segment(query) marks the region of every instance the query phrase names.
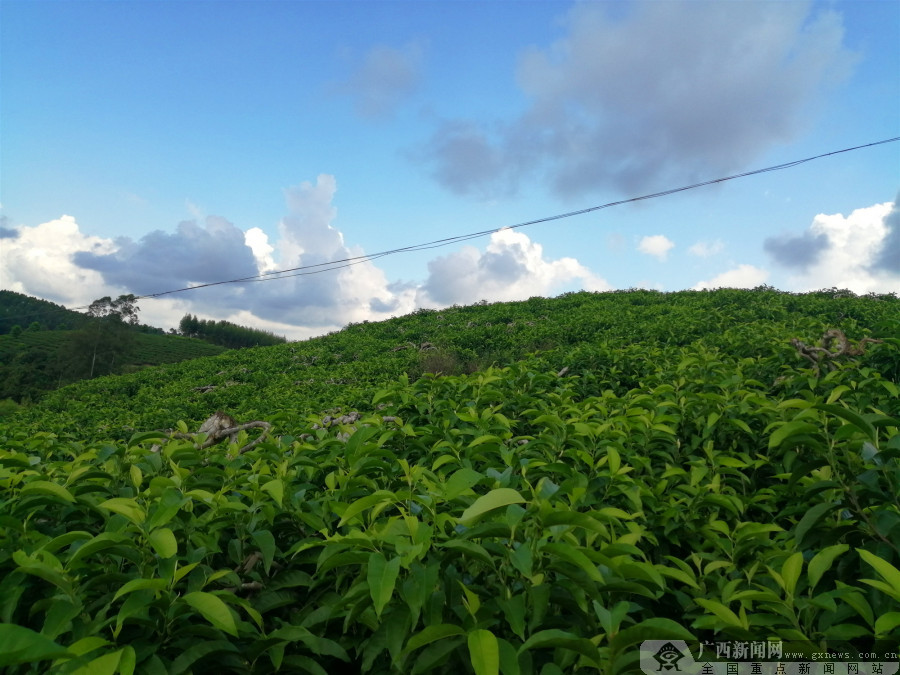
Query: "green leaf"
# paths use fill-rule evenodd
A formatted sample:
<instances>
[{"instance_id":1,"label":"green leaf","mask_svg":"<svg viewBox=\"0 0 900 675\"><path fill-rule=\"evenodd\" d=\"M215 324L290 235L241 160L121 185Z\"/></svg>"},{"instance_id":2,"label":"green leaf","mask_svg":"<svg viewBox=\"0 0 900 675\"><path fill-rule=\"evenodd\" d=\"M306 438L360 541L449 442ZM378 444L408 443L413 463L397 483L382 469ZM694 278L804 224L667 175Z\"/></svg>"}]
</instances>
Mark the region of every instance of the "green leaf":
<instances>
[{"instance_id":1,"label":"green leaf","mask_svg":"<svg viewBox=\"0 0 900 675\"><path fill-rule=\"evenodd\" d=\"M484 476L480 473L470 468L462 468L453 473L446 482L443 487L444 493L444 499L449 500L454 499L471 488L481 480Z\"/></svg>"},{"instance_id":2,"label":"green leaf","mask_svg":"<svg viewBox=\"0 0 900 675\"><path fill-rule=\"evenodd\" d=\"M236 637L238 637L237 626L229 608L220 598L210 593L199 591L185 594L182 600L195 609L216 628Z\"/></svg>"},{"instance_id":3,"label":"green leaf","mask_svg":"<svg viewBox=\"0 0 900 675\"><path fill-rule=\"evenodd\" d=\"M484 547L476 543L464 540L455 539L451 539L438 544L439 547L459 551L472 558L479 560L492 567L494 566L494 560Z\"/></svg>"},{"instance_id":4,"label":"green leaf","mask_svg":"<svg viewBox=\"0 0 900 675\"><path fill-rule=\"evenodd\" d=\"M490 511L507 506L511 504L522 503L526 501L516 490L509 488L497 488L480 497L470 506L465 510L459 519L459 523L466 524L470 523L482 515Z\"/></svg>"},{"instance_id":5,"label":"green leaf","mask_svg":"<svg viewBox=\"0 0 900 675\"><path fill-rule=\"evenodd\" d=\"M884 560L872 553L863 549L857 549L858 553L863 560L876 570L876 571L887 583L889 587L894 592L886 591L895 599L900 600L900 571L888 562ZM873 586L878 587L869 580L861 580Z\"/></svg>"},{"instance_id":6,"label":"green leaf","mask_svg":"<svg viewBox=\"0 0 900 675\"><path fill-rule=\"evenodd\" d=\"M46 551L50 553L54 553L61 548L74 542L86 539L90 539L92 536L89 532L83 531L71 531L63 534L42 545L39 550Z\"/></svg>"},{"instance_id":7,"label":"green leaf","mask_svg":"<svg viewBox=\"0 0 900 675\"><path fill-rule=\"evenodd\" d=\"M164 432L156 431L148 431L134 434L128 442L128 446L131 447L143 442L150 440L163 440L168 438Z\"/></svg>"},{"instance_id":8,"label":"green leaf","mask_svg":"<svg viewBox=\"0 0 900 675\"><path fill-rule=\"evenodd\" d=\"M221 652L230 653L237 653L239 650L237 646L226 640L217 640L213 641L194 642L177 657L167 668L167 675L181 675L181 673L187 672L195 662L209 655Z\"/></svg>"},{"instance_id":9,"label":"green leaf","mask_svg":"<svg viewBox=\"0 0 900 675\"><path fill-rule=\"evenodd\" d=\"M621 465L621 460L618 451L610 445L606 450L610 472L613 476L617 474Z\"/></svg>"},{"instance_id":10,"label":"green leaf","mask_svg":"<svg viewBox=\"0 0 900 675\"><path fill-rule=\"evenodd\" d=\"M809 562L807 573L810 589L814 589L817 584L826 571L830 568L836 558L849 550L849 546L845 544L837 544L825 548L815 555Z\"/></svg>"},{"instance_id":11,"label":"green leaf","mask_svg":"<svg viewBox=\"0 0 900 675\"><path fill-rule=\"evenodd\" d=\"M478 595L465 586L465 584L461 581L458 582L464 594L463 603L470 615L475 618L481 606L481 601Z\"/></svg>"},{"instance_id":12,"label":"green leaf","mask_svg":"<svg viewBox=\"0 0 900 675\"><path fill-rule=\"evenodd\" d=\"M71 568L74 563L81 559L108 548L114 547L126 542L131 543L131 539L121 534L109 532L104 532L94 537L90 540L86 542L71 554L66 564L67 568Z\"/></svg>"},{"instance_id":13,"label":"green leaf","mask_svg":"<svg viewBox=\"0 0 900 675\"><path fill-rule=\"evenodd\" d=\"M261 489L269 494L276 502L281 507L282 503L284 491L284 484L282 480L278 479L274 479L264 484Z\"/></svg>"},{"instance_id":14,"label":"green leaf","mask_svg":"<svg viewBox=\"0 0 900 675\"><path fill-rule=\"evenodd\" d=\"M21 489L21 493L35 493L53 496L71 503L75 503L75 498L65 487L49 481L37 480L25 484Z\"/></svg>"},{"instance_id":15,"label":"green leaf","mask_svg":"<svg viewBox=\"0 0 900 675\"><path fill-rule=\"evenodd\" d=\"M169 558L177 554L177 542L174 533L168 528L159 528L152 531L148 536L151 545L156 553L162 558Z\"/></svg>"},{"instance_id":16,"label":"green leaf","mask_svg":"<svg viewBox=\"0 0 900 675\"><path fill-rule=\"evenodd\" d=\"M829 513L840 507L839 503L824 502L817 504L809 509L794 529L794 536L798 546L801 546L806 534L821 520Z\"/></svg>"},{"instance_id":17,"label":"green leaf","mask_svg":"<svg viewBox=\"0 0 900 675\"><path fill-rule=\"evenodd\" d=\"M189 499L182 494L177 488L171 487L167 487L156 503L155 508L148 522L148 526L151 530L166 524L177 514L180 509Z\"/></svg>"},{"instance_id":18,"label":"green leaf","mask_svg":"<svg viewBox=\"0 0 900 675\"><path fill-rule=\"evenodd\" d=\"M28 628L8 623L0 623L0 666L8 666L52 659L71 657L72 655L68 650L47 637Z\"/></svg>"},{"instance_id":19,"label":"green leaf","mask_svg":"<svg viewBox=\"0 0 900 675\"><path fill-rule=\"evenodd\" d=\"M529 544L525 543L521 543L516 549L510 552L509 557L511 562L516 569L526 577L531 577L533 574L533 555Z\"/></svg>"},{"instance_id":20,"label":"green leaf","mask_svg":"<svg viewBox=\"0 0 900 675\"><path fill-rule=\"evenodd\" d=\"M503 443L503 440L497 436L488 434L489 435L482 435L470 442L469 447L475 447L482 444L490 442L501 444Z\"/></svg>"},{"instance_id":21,"label":"green leaf","mask_svg":"<svg viewBox=\"0 0 900 675\"><path fill-rule=\"evenodd\" d=\"M694 601L699 605L708 611L713 613L718 619L728 626L745 629L747 628L741 620L730 608L715 600L704 598L695 598Z\"/></svg>"},{"instance_id":22,"label":"green leaf","mask_svg":"<svg viewBox=\"0 0 900 675\"><path fill-rule=\"evenodd\" d=\"M112 498L98 505L100 508L112 511L120 514L139 526L146 520L146 514L134 499L124 498Z\"/></svg>"},{"instance_id":23,"label":"green leaf","mask_svg":"<svg viewBox=\"0 0 900 675\"><path fill-rule=\"evenodd\" d=\"M882 615L875 621L875 629L876 637L887 637L893 629L900 625L900 612L889 612Z\"/></svg>"},{"instance_id":24,"label":"green leaf","mask_svg":"<svg viewBox=\"0 0 900 675\"><path fill-rule=\"evenodd\" d=\"M18 569L22 572L36 576L58 587L68 595L74 599L73 590L71 583L65 576L62 570L54 568L38 559L33 558L29 556L22 551L15 551L12 556L14 562L19 566Z\"/></svg>"},{"instance_id":25,"label":"green leaf","mask_svg":"<svg viewBox=\"0 0 900 675\"><path fill-rule=\"evenodd\" d=\"M589 515L588 513L566 510L556 510L541 516L541 520L544 526L551 527L564 524L582 528L590 531L602 533L608 537L609 531L605 525Z\"/></svg>"},{"instance_id":26,"label":"green leaf","mask_svg":"<svg viewBox=\"0 0 900 675\"><path fill-rule=\"evenodd\" d=\"M118 651L104 654L92 660L88 663L74 671L72 675L114 675L118 668L122 653L122 649Z\"/></svg>"},{"instance_id":27,"label":"green leaf","mask_svg":"<svg viewBox=\"0 0 900 675\"><path fill-rule=\"evenodd\" d=\"M619 652L632 645L647 640L679 640L692 641L696 639L690 631L671 619L659 617L653 617L642 621L628 628L619 631L611 641L612 651Z\"/></svg>"},{"instance_id":28,"label":"green leaf","mask_svg":"<svg viewBox=\"0 0 900 675\"><path fill-rule=\"evenodd\" d=\"M128 593L140 590L149 589L156 591L164 590L167 586L167 581L163 579L134 579L127 582L118 590L114 596L113 601Z\"/></svg>"},{"instance_id":29,"label":"green leaf","mask_svg":"<svg viewBox=\"0 0 900 675\"><path fill-rule=\"evenodd\" d=\"M135 490L140 490L140 487L143 481L143 473L140 467L136 464L132 464L129 470L129 474L133 485L134 485Z\"/></svg>"},{"instance_id":30,"label":"green leaf","mask_svg":"<svg viewBox=\"0 0 900 675\"><path fill-rule=\"evenodd\" d=\"M543 545L541 550L548 554L559 558L581 569L587 574L589 578L596 582L603 583L604 579L597 567L586 555L571 545L566 543L554 543L550 542Z\"/></svg>"},{"instance_id":31,"label":"green leaf","mask_svg":"<svg viewBox=\"0 0 900 675\"><path fill-rule=\"evenodd\" d=\"M133 675L136 665L136 653L133 647L129 645L127 645L120 650L121 654L118 668L121 675Z\"/></svg>"},{"instance_id":32,"label":"green leaf","mask_svg":"<svg viewBox=\"0 0 900 675\"><path fill-rule=\"evenodd\" d=\"M522 671L518 660L518 656L516 650L511 643L506 640L498 638L500 670L503 675L522 675Z\"/></svg>"},{"instance_id":33,"label":"green leaf","mask_svg":"<svg viewBox=\"0 0 900 675\"><path fill-rule=\"evenodd\" d=\"M371 597L375 606L376 614L379 618L384 608L391 599L400 568L400 557L395 557L388 561L382 552L375 552L369 555L367 578Z\"/></svg>"},{"instance_id":34,"label":"green leaf","mask_svg":"<svg viewBox=\"0 0 900 675\"><path fill-rule=\"evenodd\" d=\"M794 594L798 580L802 570L803 562L803 556L801 552L796 552L789 557L782 566L781 575L784 582L786 593L790 595Z\"/></svg>"},{"instance_id":35,"label":"green leaf","mask_svg":"<svg viewBox=\"0 0 900 675\"><path fill-rule=\"evenodd\" d=\"M499 648L497 639L489 630L477 629L470 632L467 639L471 662L476 675L499 675Z\"/></svg>"},{"instance_id":36,"label":"green leaf","mask_svg":"<svg viewBox=\"0 0 900 675\"><path fill-rule=\"evenodd\" d=\"M315 634L305 627L293 625L286 625L270 633L269 637L289 642L301 642L317 655L335 656L346 663L350 658L346 651L339 643Z\"/></svg>"},{"instance_id":37,"label":"green leaf","mask_svg":"<svg viewBox=\"0 0 900 675\"><path fill-rule=\"evenodd\" d=\"M270 569L273 562L276 551L276 544L275 539L271 532L267 530L258 530L252 533L252 538L259 548L262 555L266 574L269 574Z\"/></svg>"},{"instance_id":38,"label":"green leaf","mask_svg":"<svg viewBox=\"0 0 900 675\"><path fill-rule=\"evenodd\" d=\"M600 655L596 646L588 639L582 638L575 634L557 629L546 629L533 634L519 649L520 654L530 649L547 648L561 648L570 650L580 653L599 665L600 661Z\"/></svg>"},{"instance_id":39,"label":"green leaf","mask_svg":"<svg viewBox=\"0 0 900 675\"><path fill-rule=\"evenodd\" d=\"M357 515L377 504L394 501L396 497L392 491L380 490L372 494L362 498L350 504L344 512L338 524L338 528L347 522Z\"/></svg>"},{"instance_id":40,"label":"green leaf","mask_svg":"<svg viewBox=\"0 0 900 675\"><path fill-rule=\"evenodd\" d=\"M815 404L815 408L829 413L845 420L855 427L869 439L872 443L876 443L877 439L877 433L872 424L864 419L858 414L839 405L833 404Z\"/></svg>"},{"instance_id":41,"label":"green leaf","mask_svg":"<svg viewBox=\"0 0 900 675\"><path fill-rule=\"evenodd\" d=\"M811 434L819 432L819 427L803 420L798 420L786 423L777 429L770 437L768 447L771 450L777 448L789 438L797 436L807 436Z\"/></svg>"},{"instance_id":42,"label":"green leaf","mask_svg":"<svg viewBox=\"0 0 900 675\"><path fill-rule=\"evenodd\" d=\"M403 651L408 653L436 641L449 637L465 635L465 630L454 624L436 624L427 627L418 633L409 638Z\"/></svg>"}]
</instances>

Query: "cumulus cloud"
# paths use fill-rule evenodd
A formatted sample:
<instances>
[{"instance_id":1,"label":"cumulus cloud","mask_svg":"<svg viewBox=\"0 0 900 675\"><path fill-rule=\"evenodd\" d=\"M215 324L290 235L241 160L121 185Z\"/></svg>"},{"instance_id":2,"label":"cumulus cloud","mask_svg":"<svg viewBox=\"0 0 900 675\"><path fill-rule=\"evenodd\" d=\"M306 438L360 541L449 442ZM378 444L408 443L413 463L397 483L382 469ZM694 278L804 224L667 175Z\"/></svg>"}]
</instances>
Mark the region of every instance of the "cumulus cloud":
<instances>
[{"instance_id":1,"label":"cumulus cloud","mask_svg":"<svg viewBox=\"0 0 900 675\"><path fill-rule=\"evenodd\" d=\"M245 243L251 250L259 270L262 273L269 272L277 269L277 265L271 254L276 250L269 244L267 235L261 228L255 227L246 231L245 236Z\"/></svg>"},{"instance_id":2,"label":"cumulus cloud","mask_svg":"<svg viewBox=\"0 0 900 675\"><path fill-rule=\"evenodd\" d=\"M802 131L821 92L850 73L857 57L844 47L841 17L830 10L811 10L812 3L707 3L674 1L635 3L624 12L613 11L608 3L577 3L564 19L566 37L546 49L533 48L520 58L517 81L531 104L520 116L488 127L469 120L445 120L420 150L435 178L452 191L463 194L504 194L514 191L523 177L537 171L561 196L571 197L614 188L628 192L733 171L762 156L773 145L790 140Z\"/></svg>"},{"instance_id":3,"label":"cumulus cloud","mask_svg":"<svg viewBox=\"0 0 900 675\"><path fill-rule=\"evenodd\" d=\"M8 227L8 217L5 215L0 215L0 239L13 239L17 238L19 233L16 229Z\"/></svg>"},{"instance_id":4,"label":"cumulus cloud","mask_svg":"<svg viewBox=\"0 0 900 675\"><path fill-rule=\"evenodd\" d=\"M547 259L541 246L523 233L508 229L495 232L484 249L466 247L431 261L426 282L388 282L382 269L364 259L364 250L348 244L334 222L338 213L333 201L338 187L333 176L322 174L313 182L305 182L285 190L286 215L280 220L274 242L260 227L243 230L220 216L207 216L202 224L193 220L180 223L173 232L153 231L136 242L129 238L107 239L85 235L70 215L35 227L20 226L2 245L1 286L76 307L100 297L131 293L142 295L237 278L257 278L237 284L221 284L139 302L143 322L167 328L175 326L185 313L266 329L298 340L338 329L349 323L405 314L419 307L436 307L459 303L523 299L578 287L593 291L610 290L609 284L572 258ZM352 264L334 264L344 259Z\"/></svg>"},{"instance_id":5,"label":"cumulus cloud","mask_svg":"<svg viewBox=\"0 0 900 675\"><path fill-rule=\"evenodd\" d=\"M349 322L380 318L378 309L388 307L399 313L412 311L414 292L393 293L382 271L369 261L358 261L348 266L336 266L331 263L365 255L363 250L345 245L343 234L332 224L338 213L333 201L337 188L335 177L322 173L314 184L308 181L287 189L284 194L288 212L278 224L278 241L272 246L263 232L253 233L251 240L258 257L262 250L277 254L277 270L290 270L279 278L253 284L246 289L248 297L243 306L251 306L255 315L266 320L289 324L336 328Z\"/></svg>"},{"instance_id":6,"label":"cumulus cloud","mask_svg":"<svg viewBox=\"0 0 900 675\"><path fill-rule=\"evenodd\" d=\"M665 261L669 251L676 245L664 235L643 236L638 245L638 251L654 257L661 261Z\"/></svg>"},{"instance_id":7,"label":"cumulus cloud","mask_svg":"<svg viewBox=\"0 0 900 675\"><path fill-rule=\"evenodd\" d=\"M426 306L473 303L481 299L492 301L507 301L523 299L536 295L547 295L565 285L576 281L584 290L599 291L608 290L612 287L603 279L595 275L573 258L561 258L557 260L546 260L542 246L523 233L506 228L492 234L485 252L469 245L446 256L436 258L429 263L429 277L419 292L419 303Z\"/></svg>"},{"instance_id":8,"label":"cumulus cloud","mask_svg":"<svg viewBox=\"0 0 900 675\"><path fill-rule=\"evenodd\" d=\"M860 294L872 292L896 292L900 287L900 250L897 232L900 218L896 203L886 202L852 211L847 217L842 214L818 214L808 229L799 235L765 242L765 250L792 273L788 278L789 290L806 291L832 287L846 288Z\"/></svg>"},{"instance_id":9,"label":"cumulus cloud","mask_svg":"<svg viewBox=\"0 0 900 675\"><path fill-rule=\"evenodd\" d=\"M879 250L870 266L875 271L882 271L890 273L900 274L900 194L898 194L891 210L884 218L883 222L886 232L881 242Z\"/></svg>"},{"instance_id":10,"label":"cumulus cloud","mask_svg":"<svg viewBox=\"0 0 900 675\"><path fill-rule=\"evenodd\" d=\"M216 282L225 279L252 277L259 273L252 250L246 245L244 232L225 219L217 216L208 216L202 226L194 220L180 222L173 234L158 230L147 234L138 243L127 237L115 239L115 251L76 251L71 259L79 267L100 272L107 284L127 288L136 295L147 295L172 289ZM227 298L234 302L241 296L241 288L234 286L219 286L208 295L215 295L221 303Z\"/></svg>"},{"instance_id":11,"label":"cumulus cloud","mask_svg":"<svg viewBox=\"0 0 900 675\"><path fill-rule=\"evenodd\" d=\"M723 288L755 288L765 283L768 277L767 271L749 264L740 264L737 267L720 274L707 281L700 281L692 288L696 290Z\"/></svg>"},{"instance_id":12,"label":"cumulus cloud","mask_svg":"<svg viewBox=\"0 0 900 675\"><path fill-rule=\"evenodd\" d=\"M720 240L716 240L711 242L700 241L692 245L687 251L692 255L702 258L707 258L712 257L720 253L724 250L724 243Z\"/></svg>"},{"instance_id":13,"label":"cumulus cloud","mask_svg":"<svg viewBox=\"0 0 900 675\"><path fill-rule=\"evenodd\" d=\"M0 267L0 287L22 293L35 295L61 304L72 305L84 305L99 297L115 294L99 272L83 268L72 261L71 251L91 252L97 255L104 255L114 250L115 246L111 240L83 234L73 216L64 215L60 218L33 227L21 226L14 230L16 237L5 237L2 249L2 263ZM127 292L119 288L119 293Z\"/></svg>"},{"instance_id":14,"label":"cumulus cloud","mask_svg":"<svg viewBox=\"0 0 900 675\"><path fill-rule=\"evenodd\" d=\"M767 238L764 242L764 250L772 256L778 264L788 267L796 267L800 269L806 269L817 262L823 252L827 250L829 243L828 238L823 231L809 230L798 236L785 235Z\"/></svg>"},{"instance_id":15,"label":"cumulus cloud","mask_svg":"<svg viewBox=\"0 0 900 675\"><path fill-rule=\"evenodd\" d=\"M353 98L356 112L362 117L372 119L383 118L392 115L397 107L417 89L422 76L423 45L419 42L412 42L400 48L396 48L383 45L375 46L367 52L351 77L339 86L339 90Z\"/></svg>"}]
</instances>

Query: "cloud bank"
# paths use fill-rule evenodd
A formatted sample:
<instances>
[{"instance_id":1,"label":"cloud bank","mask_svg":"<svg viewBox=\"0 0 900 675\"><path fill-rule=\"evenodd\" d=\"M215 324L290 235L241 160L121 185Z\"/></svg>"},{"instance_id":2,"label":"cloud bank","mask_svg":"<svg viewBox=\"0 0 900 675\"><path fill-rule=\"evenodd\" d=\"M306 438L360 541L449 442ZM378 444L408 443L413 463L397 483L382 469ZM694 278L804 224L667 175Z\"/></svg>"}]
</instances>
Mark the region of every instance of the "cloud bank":
<instances>
[{"instance_id":1,"label":"cloud bank","mask_svg":"<svg viewBox=\"0 0 900 675\"><path fill-rule=\"evenodd\" d=\"M716 176L745 167L773 146L793 139L802 131L822 90L845 79L857 59L844 45L841 16L828 10L811 12L811 3L714 3L676 2L631 3L623 14L606 3L579 3L564 17L565 36L549 48L528 50L519 60L517 84L530 99L530 106L519 117L486 124L460 119L446 119L416 153L439 183L455 193L491 197L513 194L523 179L532 175L549 183L558 195L569 198L611 189L627 192L640 191L666 184Z\"/></svg>"},{"instance_id":2,"label":"cloud bank","mask_svg":"<svg viewBox=\"0 0 900 675\"><path fill-rule=\"evenodd\" d=\"M858 294L873 292L900 291L900 195L894 203L888 202L854 210L847 216L840 214L818 214L808 229L798 235L786 235L765 240L764 248L778 264L790 273L788 284L792 290L803 291L834 287L846 288Z\"/></svg>"},{"instance_id":3,"label":"cloud bank","mask_svg":"<svg viewBox=\"0 0 900 675\"><path fill-rule=\"evenodd\" d=\"M471 303L479 299L498 301L523 299L536 295L548 295L564 284L577 281L584 290L595 291L610 290L611 286L603 279L596 276L574 258L563 258L556 260L546 260L541 245L532 241L523 233L506 228L492 234L485 252L469 246L429 262L429 278L418 291L418 302L424 306L459 304Z\"/></svg>"},{"instance_id":4,"label":"cloud bank","mask_svg":"<svg viewBox=\"0 0 900 675\"><path fill-rule=\"evenodd\" d=\"M180 223L172 233L156 230L136 241L129 238L107 239L85 235L71 215L33 227L22 226L10 231L15 236L4 239L0 286L73 306L84 306L100 296L128 293L144 295L236 278L263 277L239 284L223 284L140 302L142 322L170 328L187 312L206 318L224 319L300 339L336 330L351 322L385 319L424 307L523 299L578 287L588 290L609 290L610 285L573 258L547 259L542 247L522 232L506 229L493 233L484 250L468 246L430 261L427 278L421 283L390 282L374 262L354 260L350 265L334 266L329 263L364 256L364 250L346 244L343 234L333 225L338 213L333 203L338 186L333 176L322 174L315 183L306 182L285 190L286 215L279 221L274 243L259 227L243 230L219 215ZM274 270L292 270L276 276L265 275Z\"/></svg>"}]
</instances>

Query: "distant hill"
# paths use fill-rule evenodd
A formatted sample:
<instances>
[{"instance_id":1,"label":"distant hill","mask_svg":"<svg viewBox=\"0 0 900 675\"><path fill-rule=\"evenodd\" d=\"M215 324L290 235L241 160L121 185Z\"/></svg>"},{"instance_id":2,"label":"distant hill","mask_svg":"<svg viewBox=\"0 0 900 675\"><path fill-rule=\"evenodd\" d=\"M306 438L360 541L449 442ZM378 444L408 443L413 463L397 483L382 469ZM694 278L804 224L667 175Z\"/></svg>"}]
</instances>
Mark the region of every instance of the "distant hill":
<instances>
[{"instance_id":1,"label":"distant hill","mask_svg":"<svg viewBox=\"0 0 900 675\"><path fill-rule=\"evenodd\" d=\"M73 365L73 353L78 351L79 335L82 343L89 342L83 331L93 321L88 315L42 299L7 290L0 290L0 400L9 399L18 402L35 402L47 392L89 377L89 373ZM182 319L181 334L165 333L162 328L141 324L127 328L129 348L116 357L90 363L92 376L130 373L148 366L172 363L219 354L227 350L251 346L279 344L286 342L285 338L265 331L237 325L225 321L199 320L196 316L187 315Z\"/></svg>"},{"instance_id":2,"label":"distant hill","mask_svg":"<svg viewBox=\"0 0 900 675\"><path fill-rule=\"evenodd\" d=\"M85 315L51 302L9 290L0 290L0 335L8 334L16 324L24 329L36 321L42 330L74 329L82 327L87 319Z\"/></svg>"},{"instance_id":3,"label":"distant hill","mask_svg":"<svg viewBox=\"0 0 900 675\"><path fill-rule=\"evenodd\" d=\"M71 359L77 337L89 323L90 319L87 315L48 301L8 290L0 290L0 400L11 399L17 402L29 402L38 400L47 392L83 379L83 374L73 367ZM130 349L125 357L97 368L96 373L105 375L133 372L149 365L157 365L219 354L227 349L201 340L163 334L163 329L146 325L136 325L129 331Z\"/></svg>"},{"instance_id":4,"label":"distant hill","mask_svg":"<svg viewBox=\"0 0 900 675\"><path fill-rule=\"evenodd\" d=\"M83 379L72 375L72 370L67 367L66 357L76 332L72 330L26 330L17 336L9 334L0 335L0 400L8 398L18 402L36 401L47 392ZM148 366L177 362L223 353L226 348L196 339L172 335L137 332L134 336L134 347L127 360L117 365L112 373L99 371L102 375L134 372Z\"/></svg>"}]
</instances>

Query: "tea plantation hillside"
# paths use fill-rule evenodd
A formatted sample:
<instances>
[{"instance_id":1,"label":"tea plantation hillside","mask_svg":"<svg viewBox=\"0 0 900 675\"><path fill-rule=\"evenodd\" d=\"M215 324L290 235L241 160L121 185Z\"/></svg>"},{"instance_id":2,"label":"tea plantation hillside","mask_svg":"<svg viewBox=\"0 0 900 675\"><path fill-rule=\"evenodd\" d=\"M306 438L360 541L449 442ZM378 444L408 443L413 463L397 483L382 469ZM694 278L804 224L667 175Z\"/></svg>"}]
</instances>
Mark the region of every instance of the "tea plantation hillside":
<instances>
[{"instance_id":1,"label":"tea plantation hillside","mask_svg":"<svg viewBox=\"0 0 900 675\"><path fill-rule=\"evenodd\" d=\"M0 399L36 400L63 384L75 381L87 376L86 372L79 373L72 365L73 345L76 333L70 330L28 330L17 334L0 335ZM215 355L224 352L226 348L200 340L178 336L134 331L132 337L133 343L121 362L115 365L116 371L133 372L149 365L178 362L203 356Z\"/></svg>"},{"instance_id":2,"label":"tea plantation hillside","mask_svg":"<svg viewBox=\"0 0 900 675\"><path fill-rule=\"evenodd\" d=\"M553 298L425 311L379 323L364 323L306 342L232 352L65 387L0 427L0 665L13 673L461 673L518 675L637 672L643 640L782 642L784 650L855 649L889 658L900 643L900 299L895 295L857 297L838 289L796 296L764 287L752 291L576 293Z\"/></svg>"}]
</instances>

